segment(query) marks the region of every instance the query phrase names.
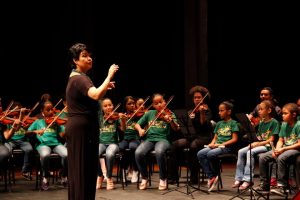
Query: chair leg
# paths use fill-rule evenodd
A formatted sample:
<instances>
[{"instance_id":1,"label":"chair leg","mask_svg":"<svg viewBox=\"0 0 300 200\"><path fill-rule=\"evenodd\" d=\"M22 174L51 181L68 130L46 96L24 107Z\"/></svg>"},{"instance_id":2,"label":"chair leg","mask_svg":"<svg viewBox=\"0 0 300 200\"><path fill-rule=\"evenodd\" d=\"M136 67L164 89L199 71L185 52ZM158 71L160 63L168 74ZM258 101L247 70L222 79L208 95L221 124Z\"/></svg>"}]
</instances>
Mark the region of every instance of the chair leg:
<instances>
[{"instance_id":1,"label":"chair leg","mask_svg":"<svg viewBox=\"0 0 300 200\"><path fill-rule=\"evenodd\" d=\"M222 179L221 175L222 171L222 161L220 158L219 162L219 166L218 179L217 190L220 191L223 187Z\"/></svg>"}]
</instances>

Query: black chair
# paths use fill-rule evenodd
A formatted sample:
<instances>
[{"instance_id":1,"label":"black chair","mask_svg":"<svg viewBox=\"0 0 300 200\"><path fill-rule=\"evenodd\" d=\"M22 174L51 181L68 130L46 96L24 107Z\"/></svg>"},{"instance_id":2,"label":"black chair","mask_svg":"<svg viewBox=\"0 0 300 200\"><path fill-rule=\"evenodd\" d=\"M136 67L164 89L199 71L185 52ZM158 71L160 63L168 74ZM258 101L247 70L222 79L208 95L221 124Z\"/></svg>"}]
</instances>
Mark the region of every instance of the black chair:
<instances>
[{"instance_id":1,"label":"black chair","mask_svg":"<svg viewBox=\"0 0 300 200\"><path fill-rule=\"evenodd\" d=\"M2 164L1 162L0 169L0 182L3 181L4 183L4 191L6 192L8 192L6 191L11 192L11 180L9 174L11 173L10 170L10 166L9 161L10 163L9 158L8 160L3 162Z\"/></svg>"},{"instance_id":2,"label":"black chair","mask_svg":"<svg viewBox=\"0 0 300 200\"><path fill-rule=\"evenodd\" d=\"M219 164L218 181L217 190L219 191L223 188L222 175L221 177L223 169L223 164L225 160L234 160L236 162L238 158L237 157L237 153L227 153L219 155L218 154Z\"/></svg>"},{"instance_id":3,"label":"black chair","mask_svg":"<svg viewBox=\"0 0 300 200\"><path fill-rule=\"evenodd\" d=\"M134 152L131 149L127 148L123 150L120 150L119 154L120 154L119 162L120 160L119 169L121 170L118 170L120 174L120 177L124 179L122 179L124 185L127 186L128 186L127 181L127 175L126 170L129 165L132 170L132 163L127 163L132 159L129 159L129 157L134 156ZM118 169L118 166L117 167ZM123 188L124 190L124 187Z\"/></svg>"},{"instance_id":4,"label":"black chair","mask_svg":"<svg viewBox=\"0 0 300 200\"><path fill-rule=\"evenodd\" d=\"M49 178L52 178L52 183L53 185L55 181L57 182L59 178L60 174L61 169L62 170L61 160L62 158L56 153L51 153L49 157L49 172L45 172L48 173ZM36 184L35 189L37 190L41 188L42 178L43 180L42 170L40 161L40 157L38 153L36 153Z\"/></svg>"},{"instance_id":5,"label":"black chair","mask_svg":"<svg viewBox=\"0 0 300 200\"><path fill-rule=\"evenodd\" d=\"M15 183L15 179L16 181L15 174L17 169L21 167L19 166L23 166L24 158L24 151L22 149L16 148L17 149L13 149L12 152L10 159L10 165L11 169L10 173L11 179L13 183L14 185ZM30 176L29 179L32 180L32 176L31 178L32 172L30 172Z\"/></svg>"},{"instance_id":6,"label":"black chair","mask_svg":"<svg viewBox=\"0 0 300 200\"><path fill-rule=\"evenodd\" d=\"M149 152L146 157L147 163L148 179L149 186L151 186L152 185L151 180L152 182L151 177L154 172L158 172L159 171L155 171L155 165L157 164L156 159L156 154L155 150L153 150ZM137 189L139 189L140 179L140 171L138 174ZM169 159L170 153L169 149L168 151L167 149L166 155L166 159L168 159ZM168 174L168 169L167 160L166 161L166 174ZM168 188L168 180L166 177L167 183L167 190Z\"/></svg>"},{"instance_id":7,"label":"black chair","mask_svg":"<svg viewBox=\"0 0 300 200\"><path fill-rule=\"evenodd\" d=\"M123 176L126 176L125 161L125 156L124 152L117 152L115 156L115 164L117 168L117 172L115 176L116 178L116 180L117 184L120 180L121 182L123 191L125 189L125 185L127 186L126 178L124 179L123 180ZM100 155L99 159L104 158L102 159L106 159L106 153L104 153Z\"/></svg>"}]
</instances>

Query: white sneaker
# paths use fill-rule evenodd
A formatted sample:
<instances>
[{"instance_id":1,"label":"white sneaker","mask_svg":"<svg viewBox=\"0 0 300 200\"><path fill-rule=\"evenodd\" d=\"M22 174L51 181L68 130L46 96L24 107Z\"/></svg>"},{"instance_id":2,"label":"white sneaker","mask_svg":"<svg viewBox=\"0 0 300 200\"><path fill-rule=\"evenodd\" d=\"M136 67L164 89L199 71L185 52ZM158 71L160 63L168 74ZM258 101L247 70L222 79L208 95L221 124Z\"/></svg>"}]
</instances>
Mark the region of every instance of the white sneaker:
<instances>
[{"instance_id":1,"label":"white sneaker","mask_svg":"<svg viewBox=\"0 0 300 200\"><path fill-rule=\"evenodd\" d=\"M138 179L138 173L139 175L138 171L132 171L132 174L131 183L137 183Z\"/></svg>"},{"instance_id":2,"label":"white sneaker","mask_svg":"<svg viewBox=\"0 0 300 200\"><path fill-rule=\"evenodd\" d=\"M217 176L213 178L213 182L208 190L208 192L212 191L214 188L218 183L218 178L220 177Z\"/></svg>"},{"instance_id":3,"label":"white sneaker","mask_svg":"<svg viewBox=\"0 0 300 200\"><path fill-rule=\"evenodd\" d=\"M164 186L168 185L167 184L166 180L164 180L160 179L160 183L159 184Z\"/></svg>"}]
</instances>

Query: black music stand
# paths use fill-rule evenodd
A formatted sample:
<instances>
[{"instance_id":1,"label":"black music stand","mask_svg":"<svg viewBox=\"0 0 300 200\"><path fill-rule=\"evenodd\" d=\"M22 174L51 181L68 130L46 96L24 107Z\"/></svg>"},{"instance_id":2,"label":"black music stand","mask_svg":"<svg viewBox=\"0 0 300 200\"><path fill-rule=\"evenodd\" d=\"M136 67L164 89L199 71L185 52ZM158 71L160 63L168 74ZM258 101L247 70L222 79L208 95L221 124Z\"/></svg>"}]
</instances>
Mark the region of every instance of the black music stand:
<instances>
[{"instance_id":1,"label":"black music stand","mask_svg":"<svg viewBox=\"0 0 300 200\"><path fill-rule=\"evenodd\" d=\"M252 150L251 143L257 141L259 141L256 135L256 131L254 127L252 125L246 114L240 113L236 114L236 116L237 120L241 123L242 132L245 132L243 139L247 141L250 146L249 152L250 150L250 156L252 155L251 150ZM253 186L252 167L252 160L250 157L250 186L244 190L240 192L236 195L230 198L229 200L231 200L238 197L239 198L244 200L244 198L240 196L242 195L248 191L250 191L250 200L254 199L259 199L261 197L265 199L266 200L269 198L267 197L265 197L264 194L261 193L254 189ZM258 196L257 198L255 194L259 195Z\"/></svg>"},{"instance_id":2,"label":"black music stand","mask_svg":"<svg viewBox=\"0 0 300 200\"><path fill-rule=\"evenodd\" d=\"M198 187L193 186L189 178L190 173L188 164L190 159L190 150L188 147L184 149L184 158L186 165L187 169L186 176L186 181L185 185L181 186L178 186L175 188L170 189L164 193L163 194L163 195L169 193L173 191L176 191L187 195L191 195L191 198L194 199L193 193L196 191L201 191L207 193L205 194L209 194L209 192L200 188L200 184L198 184ZM181 131L185 137L186 137L189 139L191 134L190 133L192 128L193 128L190 120L187 113L188 113L187 110L183 109L179 109L181 110L174 110L174 112L178 121L178 123L180 126ZM186 188L186 191L182 191L181 188Z\"/></svg>"}]
</instances>

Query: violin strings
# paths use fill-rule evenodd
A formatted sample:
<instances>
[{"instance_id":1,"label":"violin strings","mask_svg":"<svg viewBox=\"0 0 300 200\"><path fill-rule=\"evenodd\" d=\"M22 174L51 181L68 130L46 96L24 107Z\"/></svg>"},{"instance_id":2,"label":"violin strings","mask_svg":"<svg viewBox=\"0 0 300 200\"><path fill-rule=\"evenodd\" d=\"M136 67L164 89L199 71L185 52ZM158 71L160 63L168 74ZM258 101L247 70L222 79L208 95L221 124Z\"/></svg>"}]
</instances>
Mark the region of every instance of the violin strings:
<instances>
[{"instance_id":1,"label":"violin strings","mask_svg":"<svg viewBox=\"0 0 300 200\"><path fill-rule=\"evenodd\" d=\"M115 108L110 114L107 118L104 118L106 119L102 122L104 123L112 116L121 104L119 103Z\"/></svg>"},{"instance_id":2,"label":"violin strings","mask_svg":"<svg viewBox=\"0 0 300 200\"><path fill-rule=\"evenodd\" d=\"M126 125L135 115L142 107L143 106L144 106L146 102L147 102L150 97L149 95L139 107L132 115L126 122Z\"/></svg>"},{"instance_id":3,"label":"violin strings","mask_svg":"<svg viewBox=\"0 0 300 200\"><path fill-rule=\"evenodd\" d=\"M172 95L167 102L165 106L158 114L150 124L146 130L145 133L146 135L147 132L151 127L154 123L164 111L167 107L170 102L171 102L174 97L174 95Z\"/></svg>"},{"instance_id":4,"label":"violin strings","mask_svg":"<svg viewBox=\"0 0 300 200\"><path fill-rule=\"evenodd\" d=\"M195 107L189 115L190 119L191 117L191 115L197 110L195 109L199 109L198 108L205 98L208 96L209 92L207 92L203 98L201 100Z\"/></svg>"}]
</instances>

